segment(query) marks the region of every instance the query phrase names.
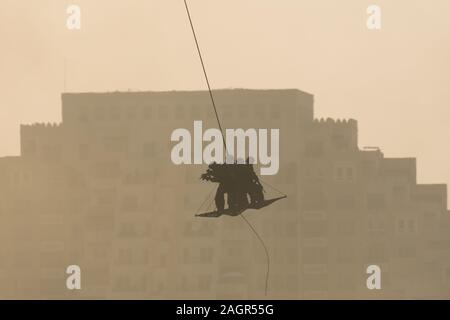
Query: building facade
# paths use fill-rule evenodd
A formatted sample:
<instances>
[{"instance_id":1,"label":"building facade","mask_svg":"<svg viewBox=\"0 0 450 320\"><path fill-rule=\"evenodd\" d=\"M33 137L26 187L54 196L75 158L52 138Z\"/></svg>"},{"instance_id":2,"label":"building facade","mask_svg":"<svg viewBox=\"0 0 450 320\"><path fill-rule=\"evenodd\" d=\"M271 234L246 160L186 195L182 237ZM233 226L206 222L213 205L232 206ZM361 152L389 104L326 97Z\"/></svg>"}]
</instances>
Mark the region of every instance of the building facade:
<instances>
[{"instance_id":1,"label":"building facade","mask_svg":"<svg viewBox=\"0 0 450 320\"><path fill-rule=\"evenodd\" d=\"M266 256L259 241L240 217L223 217L216 219L194 218L199 206L216 186L200 181L199 177L206 165L174 165L170 159L172 131L178 127L192 130L193 120L202 120L205 128L218 127L207 91L174 92L126 92L62 94L62 123L21 125L21 156L0 158L0 298L88 298L163 299L167 298L200 299L230 298L234 299L265 298ZM264 240L271 259L267 298L305 299L312 298L450 298L450 215L447 209L447 190L444 184L429 185L417 184L415 158L386 158L378 148L360 149L358 145L358 129L356 120L314 119L313 95L297 90L255 90L232 89L214 91L220 117L225 128L280 128L280 170L276 176L264 176L267 197L276 192L271 186L288 194L287 198L261 210L249 210L244 214ZM82 289L73 291L66 289L66 267L75 264L82 269ZM375 264L382 268L382 290L369 290L366 285L366 267Z\"/></svg>"}]
</instances>

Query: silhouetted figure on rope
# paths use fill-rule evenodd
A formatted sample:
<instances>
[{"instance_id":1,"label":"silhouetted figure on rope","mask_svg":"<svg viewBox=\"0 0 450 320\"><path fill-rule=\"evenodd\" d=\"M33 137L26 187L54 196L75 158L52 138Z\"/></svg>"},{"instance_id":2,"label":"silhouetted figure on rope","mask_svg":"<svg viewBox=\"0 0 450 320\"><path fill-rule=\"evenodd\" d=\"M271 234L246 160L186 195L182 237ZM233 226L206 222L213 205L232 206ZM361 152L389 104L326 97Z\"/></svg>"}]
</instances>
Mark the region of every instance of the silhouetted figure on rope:
<instances>
[{"instance_id":1,"label":"silhouetted figure on rope","mask_svg":"<svg viewBox=\"0 0 450 320\"><path fill-rule=\"evenodd\" d=\"M264 201L263 188L257 176L249 159L245 163L241 164L236 162L233 164L221 164L213 163L208 166L207 172L201 175L202 180L219 183L215 198L215 202L218 212L225 210L225 194L227 194L227 204L229 209L241 209L249 207L253 207Z\"/></svg>"},{"instance_id":2,"label":"silhouetted figure on rope","mask_svg":"<svg viewBox=\"0 0 450 320\"><path fill-rule=\"evenodd\" d=\"M244 187L246 191L250 198L250 206L254 206L264 201L263 187L259 180L259 179L254 170L252 162L248 157L246 163L242 165L243 169L243 174L245 186Z\"/></svg>"}]
</instances>

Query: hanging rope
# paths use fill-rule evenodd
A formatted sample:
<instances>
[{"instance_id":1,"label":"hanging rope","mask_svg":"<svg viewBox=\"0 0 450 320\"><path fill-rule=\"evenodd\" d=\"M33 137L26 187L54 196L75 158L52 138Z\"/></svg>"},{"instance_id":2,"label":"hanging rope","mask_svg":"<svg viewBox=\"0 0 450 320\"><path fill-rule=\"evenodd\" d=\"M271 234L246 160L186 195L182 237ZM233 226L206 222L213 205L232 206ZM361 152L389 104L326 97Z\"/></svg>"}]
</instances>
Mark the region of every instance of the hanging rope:
<instances>
[{"instance_id":1,"label":"hanging rope","mask_svg":"<svg viewBox=\"0 0 450 320\"><path fill-rule=\"evenodd\" d=\"M226 145L225 136L221 124L217 110L213 94L211 88L202 56L200 48L192 20L187 2L187 0L184 0L185 7L194 38L198 54L202 67L205 78L207 84L208 90L217 121L220 130L222 134L223 145L226 153L228 153ZM270 268L270 257L266 246L264 242L258 233L255 229L242 213L241 216L242 218L247 224L254 233L259 240L263 247L266 255L267 261L267 269L265 283L265 295L267 296L268 287L268 283ZM269 185L270 187L284 195L284 194L273 187ZM209 195L202 204L203 205L209 199Z\"/></svg>"},{"instance_id":2,"label":"hanging rope","mask_svg":"<svg viewBox=\"0 0 450 320\"><path fill-rule=\"evenodd\" d=\"M268 250L264 242L258 233L244 215L244 213L240 213L242 214L240 215L244 221L245 221L256 236L262 245L264 249L266 257L267 262L267 266L265 282L265 296L267 296L268 286L269 275L270 269L270 258Z\"/></svg>"},{"instance_id":3,"label":"hanging rope","mask_svg":"<svg viewBox=\"0 0 450 320\"><path fill-rule=\"evenodd\" d=\"M216 188L214 186L208 195L204 200L199 207L196 212L197 215L198 213L199 215L200 211L204 205L208 200L209 198L210 200L211 196Z\"/></svg>"},{"instance_id":4,"label":"hanging rope","mask_svg":"<svg viewBox=\"0 0 450 320\"><path fill-rule=\"evenodd\" d=\"M221 124L218 114L213 95L205 67L202 56L198 41L196 35L193 23L191 17L187 2L188 1L184 0L184 2L186 10L189 20L192 31L196 45L199 57L202 67L205 78L207 85L210 97L214 110L217 122L220 130L222 134L222 137L226 154L227 152L226 143L223 130Z\"/></svg>"},{"instance_id":5,"label":"hanging rope","mask_svg":"<svg viewBox=\"0 0 450 320\"><path fill-rule=\"evenodd\" d=\"M278 189L271 185L267 182L263 181L259 176L259 179L261 183L266 185L270 187L270 188L274 190L283 196L285 196L286 198L287 195Z\"/></svg>"}]
</instances>

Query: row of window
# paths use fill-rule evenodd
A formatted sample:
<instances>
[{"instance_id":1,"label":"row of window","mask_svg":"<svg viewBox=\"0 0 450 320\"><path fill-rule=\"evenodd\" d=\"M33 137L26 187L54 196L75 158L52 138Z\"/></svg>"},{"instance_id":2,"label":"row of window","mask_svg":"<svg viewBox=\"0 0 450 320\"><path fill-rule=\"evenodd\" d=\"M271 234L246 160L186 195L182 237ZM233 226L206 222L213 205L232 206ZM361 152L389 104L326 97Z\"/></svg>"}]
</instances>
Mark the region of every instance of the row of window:
<instances>
[{"instance_id":1,"label":"row of window","mask_svg":"<svg viewBox=\"0 0 450 320\"><path fill-rule=\"evenodd\" d=\"M214 114L210 106L163 106L123 107L114 106L104 107L78 108L78 121L83 122L91 121L114 120L136 120L161 119L159 120L175 119L179 120L186 119L214 118ZM257 105L251 106L242 105L238 106L229 106L225 105L221 106L222 116L225 119L234 117L239 118L245 118L250 117L260 119L264 119L267 117L271 119L280 119L281 112L278 106Z\"/></svg>"},{"instance_id":2,"label":"row of window","mask_svg":"<svg viewBox=\"0 0 450 320\"><path fill-rule=\"evenodd\" d=\"M324 191L318 190L306 190L302 200L302 205L303 209L312 211L317 210L326 210L327 208L341 210L354 210L359 207L359 198L364 196L360 194L350 193L335 194L335 193L328 194ZM372 212L377 212L386 210L388 207L388 200L386 195L382 193L369 193L363 198L366 209ZM403 195L399 196L394 187L390 200L392 205L399 205L407 200L406 195L406 188L401 187Z\"/></svg>"}]
</instances>

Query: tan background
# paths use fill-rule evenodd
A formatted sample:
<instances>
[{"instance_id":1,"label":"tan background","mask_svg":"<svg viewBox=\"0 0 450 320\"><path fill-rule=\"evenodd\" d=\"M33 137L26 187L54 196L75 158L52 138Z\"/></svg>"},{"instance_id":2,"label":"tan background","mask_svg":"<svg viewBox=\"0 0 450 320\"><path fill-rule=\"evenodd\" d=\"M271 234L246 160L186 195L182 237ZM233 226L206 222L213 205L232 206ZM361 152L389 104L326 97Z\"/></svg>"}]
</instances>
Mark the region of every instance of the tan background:
<instances>
[{"instance_id":1,"label":"tan background","mask_svg":"<svg viewBox=\"0 0 450 320\"><path fill-rule=\"evenodd\" d=\"M205 166L174 166L168 159L172 145L168 138L174 128L189 127L197 119L203 119L205 127L217 126L207 91L149 92L145 90L206 89L182 1L77 1L82 9L82 30L70 32L65 27L67 1L33 3L3 0L1 8L2 69L0 169L0 298L237 298L430 298L447 299L450 295L450 215L445 200L448 175L448 23L449 2L377 2L383 8L383 29L377 33L366 29L366 9L370 2L348 0L344 5L329 1L191 1L191 8L213 87L278 88L298 88L311 94L296 90L219 90L214 93L224 127L280 128L280 173L262 179L288 194L288 198L257 212L249 210L245 214L266 244L271 261L267 297L264 291L266 264L263 247L241 218L222 217L214 220L194 218L197 207L215 186L197 181ZM82 269L82 291L69 291L65 286L67 265L78 264ZM382 271L382 290L367 290L365 269L370 264L379 265ZM122 93L64 94L60 92L117 91ZM19 137L19 123L50 122L61 124L22 126ZM376 145L385 152L361 150L357 146ZM322 117L358 119L348 121L318 120ZM22 157L1 158L19 152L20 140Z\"/></svg>"},{"instance_id":2,"label":"tan background","mask_svg":"<svg viewBox=\"0 0 450 320\"><path fill-rule=\"evenodd\" d=\"M283 1L247 0L207 1L191 0L190 4L213 87L278 88L297 88L315 94L316 116L355 118L359 121L360 146L373 145L380 146L387 156L418 156L418 182L428 183L450 183L450 153L447 147L450 136L450 94L448 87L450 80L450 21L448 17L450 2L446 0L347 1ZM36 1L2 0L0 14L0 85L3 90L0 96L0 155L19 155L19 123L60 121L60 94L64 89L64 58L67 62L66 92L92 91L199 89L205 88L182 0L156 1L81 0L73 1L47 0ZM70 31L65 28L66 6L72 3L80 4L82 11L82 31ZM366 29L366 7L374 2L382 7L382 31L373 32Z\"/></svg>"}]
</instances>

